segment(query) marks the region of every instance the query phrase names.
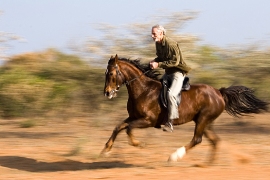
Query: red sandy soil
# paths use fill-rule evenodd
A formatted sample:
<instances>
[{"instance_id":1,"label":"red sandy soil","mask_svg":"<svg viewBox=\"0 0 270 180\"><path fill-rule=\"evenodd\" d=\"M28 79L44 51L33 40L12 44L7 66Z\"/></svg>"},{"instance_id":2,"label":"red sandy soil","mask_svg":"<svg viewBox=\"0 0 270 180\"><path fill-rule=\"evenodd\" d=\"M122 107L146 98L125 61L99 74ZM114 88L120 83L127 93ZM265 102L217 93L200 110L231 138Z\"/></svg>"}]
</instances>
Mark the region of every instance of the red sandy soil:
<instances>
[{"instance_id":1,"label":"red sandy soil","mask_svg":"<svg viewBox=\"0 0 270 180\"><path fill-rule=\"evenodd\" d=\"M208 166L207 162L211 147L206 138L203 138L203 142L190 151L182 160L174 163L168 163L167 160L170 154L180 147L187 144L192 138L194 126L193 122L175 127L174 133L167 133L159 129L152 128L135 130L134 135L140 140L146 143L145 147L141 148L130 146L125 132L120 133L114 144L112 151L108 157L98 158L100 152L103 148L116 124L126 117L122 116L110 115L100 118L76 118L68 120L52 119L38 119L36 126L29 128L21 128L20 124L26 120L23 119L11 120L0 119L0 180L6 180L13 179L24 180L68 180L101 179L115 179L119 180L126 179L184 179L193 180L202 179L225 180L229 179L238 180L245 179L259 180L270 179L270 114L254 115L254 117L244 117L240 119L236 119L224 113L216 120L214 128L221 139L217 153L217 161L212 165Z\"/></svg>"}]
</instances>

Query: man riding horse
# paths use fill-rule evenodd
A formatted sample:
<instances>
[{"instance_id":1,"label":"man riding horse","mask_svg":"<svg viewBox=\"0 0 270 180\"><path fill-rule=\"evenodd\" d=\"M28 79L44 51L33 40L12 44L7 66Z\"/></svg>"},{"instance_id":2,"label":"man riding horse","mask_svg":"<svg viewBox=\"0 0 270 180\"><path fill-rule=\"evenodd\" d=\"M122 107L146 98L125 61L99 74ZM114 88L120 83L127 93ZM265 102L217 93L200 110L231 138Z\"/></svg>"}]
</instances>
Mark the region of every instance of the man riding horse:
<instances>
[{"instance_id":1,"label":"man riding horse","mask_svg":"<svg viewBox=\"0 0 270 180\"><path fill-rule=\"evenodd\" d=\"M163 27L159 25L152 26L152 37L155 42L156 48L156 53L157 57L150 62L150 67L153 69L157 68L161 68L165 69L165 73L163 76L163 78L171 83L169 90L167 94L168 104L168 120L163 129L164 131L173 132L173 123L174 119L179 119L178 106L180 102L177 99L182 87L185 76L189 72L191 68L187 66L183 59L180 47L179 47L178 43L169 38L165 35L166 31Z\"/></svg>"}]
</instances>

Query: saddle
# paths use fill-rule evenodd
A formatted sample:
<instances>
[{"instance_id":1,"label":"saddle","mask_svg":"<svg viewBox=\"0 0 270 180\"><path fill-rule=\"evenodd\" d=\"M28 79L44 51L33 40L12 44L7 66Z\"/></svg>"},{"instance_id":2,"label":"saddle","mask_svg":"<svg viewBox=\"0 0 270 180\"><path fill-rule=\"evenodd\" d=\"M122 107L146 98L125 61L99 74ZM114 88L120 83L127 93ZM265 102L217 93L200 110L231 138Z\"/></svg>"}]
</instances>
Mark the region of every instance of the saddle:
<instances>
[{"instance_id":1,"label":"saddle","mask_svg":"<svg viewBox=\"0 0 270 180\"><path fill-rule=\"evenodd\" d=\"M168 106L167 93L171 84L171 82L166 79L162 79L161 82L162 80L162 89L160 93L160 101L164 108L167 108ZM185 77L184 79L182 88L177 98L177 104L179 105L181 101L181 91L186 91L190 89L189 77Z\"/></svg>"}]
</instances>

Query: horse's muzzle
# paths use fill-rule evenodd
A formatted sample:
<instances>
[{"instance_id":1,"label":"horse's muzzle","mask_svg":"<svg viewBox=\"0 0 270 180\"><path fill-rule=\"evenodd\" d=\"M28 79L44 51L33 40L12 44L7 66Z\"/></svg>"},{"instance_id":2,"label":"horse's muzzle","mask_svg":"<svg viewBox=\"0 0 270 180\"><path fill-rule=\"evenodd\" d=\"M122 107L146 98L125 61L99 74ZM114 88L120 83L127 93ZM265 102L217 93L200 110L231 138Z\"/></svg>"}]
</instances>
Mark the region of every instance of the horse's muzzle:
<instances>
[{"instance_id":1,"label":"horse's muzzle","mask_svg":"<svg viewBox=\"0 0 270 180\"><path fill-rule=\"evenodd\" d=\"M109 98L107 99L111 99L116 97L117 95L117 90L113 90L105 92L105 94L103 94Z\"/></svg>"}]
</instances>

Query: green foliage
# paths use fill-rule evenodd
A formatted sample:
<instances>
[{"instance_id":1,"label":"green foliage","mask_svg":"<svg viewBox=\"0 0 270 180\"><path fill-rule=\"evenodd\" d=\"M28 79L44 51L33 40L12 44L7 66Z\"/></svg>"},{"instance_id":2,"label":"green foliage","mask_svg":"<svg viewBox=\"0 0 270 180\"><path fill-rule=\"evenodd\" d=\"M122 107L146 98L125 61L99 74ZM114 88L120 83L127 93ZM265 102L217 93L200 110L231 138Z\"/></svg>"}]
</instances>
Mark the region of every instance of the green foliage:
<instances>
[{"instance_id":1,"label":"green foliage","mask_svg":"<svg viewBox=\"0 0 270 180\"><path fill-rule=\"evenodd\" d=\"M77 57L72 55L66 55L54 50L49 50L42 53L36 53L21 55L12 58L1 67L0 72L0 112L2 117L21 117L45 115L51 114L63 116L69 116L70 114L75 115L74 112L79 114L88 113L99 108L99 103L95 103L102 97L102 92L101 77L103 78L103 73L92 68L88 64Z\"/></svg>"},{"instance_id":2,"label":"green foliage","mask_svg":"<svg viewBox=\"0 0 270 180\"><path fill-rule=\"evenodd\" d=\"M125 109L128 95L125 87L121 88L116 99L108 100L103 96L104 78L104 68L91 67L88 63L73 55L67 55L54 50L47 50L46 52L27 54L14 57L0 68L0 115L3 117L25 117L48 116L56 116L64 118L94 114L110 113L118 109ZM270 91L268 87L270 83L269 76L270 63L266 55L269 52L250 52L242 53L231 51L229 55L224 55L226 51L207 46L197 47L197 52L196 56L201 57L192 61L201 65L194 69L190 74L192 84L197 83L203 83L208 84L216 88L225 87L232 85L243 85L255 89L258 96L264 99L270 99ZM35 125L34 121L29 121L22 122L21 127L31 127Z\"/></svg>"}]
</instances>

